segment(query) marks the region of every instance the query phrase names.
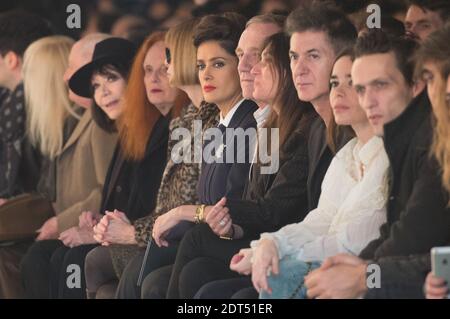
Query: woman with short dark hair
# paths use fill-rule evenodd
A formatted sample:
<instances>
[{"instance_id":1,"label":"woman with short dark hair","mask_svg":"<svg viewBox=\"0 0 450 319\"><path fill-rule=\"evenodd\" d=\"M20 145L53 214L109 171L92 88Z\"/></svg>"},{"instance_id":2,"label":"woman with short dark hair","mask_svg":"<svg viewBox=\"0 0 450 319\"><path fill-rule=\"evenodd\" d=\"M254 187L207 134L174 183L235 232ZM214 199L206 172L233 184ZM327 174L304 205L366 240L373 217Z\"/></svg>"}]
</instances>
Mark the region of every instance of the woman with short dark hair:
<instances>
[{"instance_id":1,"label":"woman with short dark hair","mask_svg":"<svg viewBox=\"0 0 450 319\"><path fill-rule=\"evenodd\" d=\"M303 219L308 208L306 188L308 160L307 145L310 123L316 115L310 103L299 101L294 86L290 70L288 53L289 47L289 40L284 34L278 33L269 38L260 63L253 68L252 72L255 76L255 88L253 94L256 99L271 106L272 114L261 129L258 144L257 160L253 164L244 194L241 198L224 197L205 216L202 224L197 226L183 237L171 275L166 298L192 298L203 285L214 280L238 277L236 273L229 270L229 264L233 255L246 246L262 232L271 229L275 230L286 224ZM145 280L143 290L148 289L150 296L152 290L158 289L158 276L163 275L157 270ZM264 149L270 156L270 160L262 162L261 154ZM267 140L262 136L270 136Z\"/></svg>"},{"instance_id":2,"label":"woman with short dark hair","mask_svg":"<svg viewBox=\"0 0 450 319\"><path fill-rule=\"evenodd\" d=\"M143 248L151 241L152 228L156 219L174 208L182 205L199 204L196 188L200 173L200 165L194 161L185 161L176 156L169 156L158 192L156 205L154 210L131 224L123 222L111 228L107 228L105 233L109 238L109 243L114 244L110 249L111 257L119 282L117 298L140 298L140 288L136 285L144 254ZM180 129L187 129L194 134L194 121L201 121L202 131L217 125L219 111L215 105L203 102L203 93L198 79L196 65L196 49L193 45L192 40L195 26L199 23L199 19L191 19L169 29L165 35L165 54L168 80L171 85L185 92L191 101L190 105L186 107L178 117L173 117L169 126L170 135ZM145 272L173 263L176 252L176 244L169 247L151 251ZM89 282L90 274L100 271L102 267L97 266L96 255L99 247L86 257L86 271ZM168 154L176 153L173 148L180 143L176 140L170 140L168 146ZM194 148L196 144L194 140L183 141L183 151L187 148ZM111 282L111 278L104 278L104 282L97 282L96 287ZM98 290L88 282L88 288L93 291ZM136 61L144 60L139 56Z\"/></svg>"},{"instance_id":3,"label":"woman with short dark hair","mask_svg":"<svg viewBox=\"0 0 450 319\"><path fill-rule=\"evenodd\" d=\"M97 104L104 103L97 112L112 129L117 128L120 138L105 183L101 213L107 213L92 230L92 224L89 231L94 232L94 240L104 245L97 248L96 268L88 267L87 280L88 297L95 297L99 282L103 283L104 278L115 279L116 275L107 246L115 242L108 232L101 231L107 228L116 228L123 223L129 224L153 211L156 204L156 197L166 163L168 136L168 120L175 106L177 98L181 95L180 91L170 86L166 73L167 69L164 63L165 47L163 32L157 32L148 37L135 58L133 54L127 62L127 75L128 85L123 88L120 108L116 104L116 99L105 96L105 89L99 85L117 82L118 73L122 70L124 62L114 57L120 49L111 50L111 60L96 64L92 77L92 93ZM77 81L76 73L70 83L74 86ZM102 74L107 75L102 80ZM127 46L123 42L122 47Z\"/></svg>"},{"instance_id":4,"label":"woman with short dark hair","mask_svg":"<svg viewBox=\"0 0 450 319\"><path fill-rule=\"evenodd\" d=\"M211 15L203 17L196 27L194 34L194 44L197 49L197 66L198 76L205 102L216 104L220 111L220 117L219 126L208 132L209 140L204 135L203 156L201 173L197 187L200 205L185 205L177 207L159 217L156 221L152 231L155 244L162 247L169 246L167 235L172 236L174 232L182 233L177 239L178 241L185 231L179 231L186 221L192 223L200 220L199 216L206 216L214 204L224 196L240 199L242 195L246 180L243 176L248 176L254 139L247 140L243 143L235 143L236 137L234 129L238 129L245 132L249 130L255 131L256 123L252 113L258 108L253 101L243 99L237 67L238 59L235 53L239 38L245 26L245 19L237 13L226 13L222 15ZM243 155L244 160L239 163L236 159L236 154Z\"/></svg>"}]
</instances>

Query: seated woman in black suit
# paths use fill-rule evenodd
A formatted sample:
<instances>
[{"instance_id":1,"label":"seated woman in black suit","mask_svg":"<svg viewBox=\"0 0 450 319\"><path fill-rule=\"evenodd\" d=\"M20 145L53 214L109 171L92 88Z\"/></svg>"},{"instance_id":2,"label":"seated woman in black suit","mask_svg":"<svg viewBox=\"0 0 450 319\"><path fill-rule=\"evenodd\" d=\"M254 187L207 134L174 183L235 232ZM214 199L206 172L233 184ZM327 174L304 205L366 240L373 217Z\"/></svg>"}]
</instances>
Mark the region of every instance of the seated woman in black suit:
<instances>
[{"instance_id":1,"label":"seated woman in black suit","mask_svg":"<svg viewBox=\"0 0 450 319\"><path fill-rule=\"evenodd\" d=\"M227 13L223 15L212 15L204 17L195 28L194 45L198 48L197 57L198 76L205 102L216 104L220 111L220 118L219 127L215 128L213 139L209 140L204 136L205 142L200 176L197 189L200 205L185 205L177 207L159 217L155 222L153 229L153 235L156 245L152 245L149 254L149 258L158 255L155 250L164 249L169 245L167 235L174 239L174 233L183 234L186 222L192 225L195 220L196 212L202 211L206 214L221 197L241 198L247 180L243 176L248 176L256 134L244 143L235 142L235 137L231 129L252 130L256 133L256 122L253 115L258 106L252 101L243 99L237 67L238 61L235 52L239 37L245 26L245 19L238 14ZM126 286L121 284L118 293L119 298L129 298L133 296L120 288ZM229 157L230 151L233 156L238 155L244 161L237 161L233 158Z\"/></svg>"},{"instance_id":2,"label":"seated woman in black suit","mask_svg":"<svg viewBox=\"0 0 450 319\"><path fill-rule=\"evenodd\" d=\"M214 137L221 139L208 141L204 134L203 154L201 170L197 190L200 205L183 205L172 209L156 219L152 232L155 243L149 248L148 257L144 262L154 266L157 262L156 258L162 254L161 250L173 248L183 236L187 226L193 226L197 212L207 213L220 198L224 196L238 199L242 196L248 174L253 150L254 138L244 143L235 143L235 136L231 130L225 131L225 128L256 131L256 122L253 115L258 106L252 101L243 99L237 67L238 61L235 51L240 36L245 26L245 20L241 15L234 13L226 13L222 15L210 15L203 18L196 27L194 33L194 44L197 48L197 66L199 79L205 102L216 104L220 111L219 129L213 128ZM136 291L143 292L136 285L137 269L127 268L121 279L117 293L117 298L137 298ZM230 150L232 155L242 156L243 161L239 162L229 157ZM148 269L144 267L144 276L148 273ZM212 133L208 129L205 134Z\"/></svg>"},{"instance_id":3,"label":"seated woman in black suit","mask_svg":"<svg viewBox=\"0 0 450 319\"><path fill-rule=\"evenodd\" d=\"M311 104L299 101L295 90L290 71L289 50L289 39L282 33L270 37L260 63L251 71L256 75L254 97L271 105L273 110L271 117L264 126L268 129L279 129L279 143L268 143L272 161L279 160L278 170L264 174L262 161L258 160L252 167L251 178L242 198L223 197L214 207L199 218L202 223L187 233L180 244L173 269L162 268L149 275L143 283L143 295L147 297L159 297L158 293L167 290L166 298L192 298L199 289L206 283L217 280L238 277L229 268L230 258L262 232L277 229L293 221L302 221L308 210L306 186L308 167L307 144L310 124L316 115ZM266 141L259 139L258 150L259 157ZM171 270L170 281L166 290L162 285L167 285L167 275ZM199 56L203 52L199 49ZM275 158L279 153L279 159Z\"/></svg>"},{"instance_id":4,"label":"seated woman in black suit","mask_svg":"<svg viewBox=\"0 0 450 319\"><path fill-rule=\"evenodd\" d=\"M155 209L146 216L135 221L131 224L118 220L108 224L106 230L98 234L105 237L111 245L110 251L105 254L110 257L109 266L105 266L105 259L97 255L106 253L98 251L104 247L97 248L88 254L85 264L86 270L86 287L92 292L98 291L97 298L106 297L106 292L111 291L110 297L114 296L116 290L113 286L114 279L120 279L118 290L128 298L140 298L140 288L136 285L145 253L145 248L150 240L154 221L160 216L174 208L183 205L199 204L196 188L200 174L200 165L194 161L177 161L179 157L168 157L166 165L158 192ZM155 57L152 49L154 42L147 40L141 48L143 54L137 55L135 62L145 66L145 70L159 69L163 67L167 68L167 79L170 84L185 92L191 101L191 105L184 109L180 116L172 118L169 127L169 135L176 133L179 129L193 131L196 120L201 120L202 131L212 127L216 127L219 119L219 110L215 105L203 102L202 90L197 76L196 57L196 50L192 41L194 30L200 19L194 18L170 28L166 33L164 39L164 47L158 50L159 54ZM153 270L172 263L176 254L176 244L166 248L152 250L151 260L147 259L145 272L149 274ZM181 143L173 138L168 145L168 154L172 154L173 148ZM116 275L112 277L108 275L107 268L111 269L111 263L114 267ZM183 145L186 149L195 145L193 140ZM146 90L151 93L151 86Z\"/></svg>"},{"instance_id":5,"label":"seated woman in black suit","mask_svg":"<svg viewBox=\"0 0 450 319\"><path fill-rule=\"evenodd\" d=\"M229 134L230 130L224 130L240 128L244 130L251 129L255 132L256 124L253 114L258 106L252 101L243 99L237 67L238 60L234 51L245 25L245 19L237 13L227 13L221 16L217 15L211 15L204 17L196 27L194 38L194 44L197 48L197 62L198 74L205 101L216 104L220 111L220 119L218 129L223 133L221 145L214 150L211 146L217 141L207 141L207 135L203 136L204 141L202 166L197 190L201 206L195 205L184 205L173 209L157 219L153 228L153 238L158 246L169 246L165 237L175 225L182 221L195 222L196 211L200 210L206 215L217 201L222 197L240 198L244 190L245 180L241 177L249 175L250 160L255 140L251 139L244 144L233 141L234 135ZM238 155L245 155L243 162L234 161L235 158L229 158L229 154Z\"/></svg>"}]
</instances>

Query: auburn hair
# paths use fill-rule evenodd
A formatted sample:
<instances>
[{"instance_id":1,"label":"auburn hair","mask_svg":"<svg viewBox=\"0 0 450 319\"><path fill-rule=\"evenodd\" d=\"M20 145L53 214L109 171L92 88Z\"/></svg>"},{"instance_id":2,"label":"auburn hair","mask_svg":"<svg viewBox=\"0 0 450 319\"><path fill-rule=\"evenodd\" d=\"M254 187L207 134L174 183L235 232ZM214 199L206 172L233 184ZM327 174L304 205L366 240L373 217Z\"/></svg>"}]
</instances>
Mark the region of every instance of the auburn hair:
<instances>
[{"instance_id":1,"label":"auburn hair","mask_svg":"<svg viewBox=\"0 0 450 319\"><path fill-rule=\"evenodd\" d=\"M165 32L156 32L148 36L141 46L134 60L130 73L127 86L124 93L124 99L125 107L122 115L117 122L117 126L121 148L125 158L138 161L144 158L147 145L149 139L153 128L160 116L162 116L156 106L149 102L146 93L146 88L144 82L144 75L143 62L149 49L156 43L160 41L164 41Z\"/></svg>"}]
</instances>

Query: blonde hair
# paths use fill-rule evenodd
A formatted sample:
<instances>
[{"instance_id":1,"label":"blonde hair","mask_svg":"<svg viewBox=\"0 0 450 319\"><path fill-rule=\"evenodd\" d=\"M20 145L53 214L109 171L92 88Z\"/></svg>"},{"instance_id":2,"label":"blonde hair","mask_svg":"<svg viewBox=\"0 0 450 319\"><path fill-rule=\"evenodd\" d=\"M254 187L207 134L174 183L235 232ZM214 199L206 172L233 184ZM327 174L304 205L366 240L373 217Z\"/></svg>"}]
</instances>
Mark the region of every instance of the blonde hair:
<instances>
[{"instance_id":1,"label":"blonde hair","mask_svg":"<svg viewBox=\"0 0 450 319\"><path fill-rule=\"evenodd\" d=\"M431 62L437 64L440 74L435 79L439 95L436 101L437 105L433 105L433 111L436 122L434 129L434 137L432 147L433 154L435 155L441 167L442 173L442 184L449 194L450 192L450 143L448 142L450 138L450 106L448 101L446 101L446 85L448 77L450 73L450 43L448 40L450 36L450 24L447 24L445 27L431 34L420 46L416 54L416 76L420 76L423 70L423 67L426 62ZM450 206L450 199L448 203Z\"/></svg>"},{"instance_id":2,"label":"blonde hair","mask_svg":"<svg viewBox=\"0 0 450 319\"><path fill-rule=\"evenodd\" d=\"M449 74L447 71L447 76L444 78L439 76L434 80L439 81L437 85L439 93L437 100L437 105L435 105L433 110L435 115L436 123L434 131L434 138L432 148L437 159L442 169L442 179L443 185L450 194L450 145L449 141L450 137L450 104L446 99L446 85ZM450 63L447 63L447 69L448 67ZM448 204L450 205L450 200Z\"/></svg>"},{"instance_id":3,"label":"blonde hair","mask_svg":"<svg viewBox=\"0 0 450 319\"><path fill-rule=\"evenodd\" d=\"M167 32L165 38L165 42L170 49L172 57L171 62L174 71L173 78L170 83L173 86L179 87L180 86L195 85L199 84L198 74L196 67L196 49L193 43L193 39L195 27L199 22L199 18L193 18L170 28Z\"/></svg>"},{"instance_id":4,"label":"blonde hair","mask_svg":"<svg viewBox=\"0 0 450 319\"><path fill-rule=\"evenodd\" d=\"M56 157L63 147L63 136L64 124L67 117L71 115L78 117L74 111L68 97L68 88L63 79L63 75L67 67L70 50L74 42L71 38L64 36L50 36L38 40L32 43L27 49L24 54L23 77L25 97L25 101L27 112L27 131L32 144L38 147L42 154L52 159Z\"/></svg>"}]
</instances>

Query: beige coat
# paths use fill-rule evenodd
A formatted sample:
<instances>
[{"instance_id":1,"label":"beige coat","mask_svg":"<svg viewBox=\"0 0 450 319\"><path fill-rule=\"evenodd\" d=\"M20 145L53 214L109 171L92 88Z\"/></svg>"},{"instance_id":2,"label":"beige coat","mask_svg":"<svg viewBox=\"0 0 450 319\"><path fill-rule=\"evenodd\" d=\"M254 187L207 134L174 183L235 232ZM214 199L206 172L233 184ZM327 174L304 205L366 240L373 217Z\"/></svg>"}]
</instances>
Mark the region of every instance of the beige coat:
<instances>
[{"instance_id":1,"label":"beige coat","mask_svg":"<svg viewBox=\"0 0 450 319\"><path fill-rule=\"evenodd\" d=\"M78 224L78 218L81 213L86 210L97 212L100 205L103 186L110 161L117 142L117 135L106 132L98 127L93 120L90 111L86 111L81 118L57 159L56 170L56 201L53 205L57 216L59 233Z\"/></svg>"}]
</instances>

